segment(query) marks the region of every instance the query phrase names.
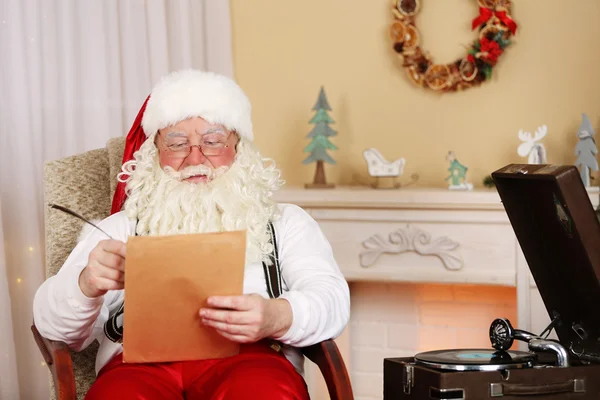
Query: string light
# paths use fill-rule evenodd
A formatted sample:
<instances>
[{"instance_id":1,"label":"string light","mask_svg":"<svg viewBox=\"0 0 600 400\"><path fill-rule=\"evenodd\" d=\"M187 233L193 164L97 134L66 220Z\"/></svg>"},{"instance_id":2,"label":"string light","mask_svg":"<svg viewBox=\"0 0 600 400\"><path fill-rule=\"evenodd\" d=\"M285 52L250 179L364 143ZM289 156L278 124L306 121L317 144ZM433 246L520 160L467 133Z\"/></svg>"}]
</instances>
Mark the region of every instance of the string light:
<instances>
[{"instance_id":1,"label":"string light","mask_svg":"<svg viewBox=\"0 0 600 400\"><path fill-rule=\"evenodd\" d=\"M29 247L28 248L29 252L33 252L34 250L35 249L31 246Z\"/></svg>"},{"instance_id":2,"label":"string light","mask_svg":"<svg viewBox=\"0 0 600 400\"><path fill-rule=\"evenodd\" d=\"M46 364L45 362L41 362L41 366L43 367L47 365Z\"/></svg>"},{"instance_id":3,"label":"string light","mask_svg":"<svg viewBox=\"0 0 600 400\"><path fill-rule=\"evenodd\" d=\"M21 278L17 278L17 283L21 283L22 279Z\"/></svg>"}]
</instances>

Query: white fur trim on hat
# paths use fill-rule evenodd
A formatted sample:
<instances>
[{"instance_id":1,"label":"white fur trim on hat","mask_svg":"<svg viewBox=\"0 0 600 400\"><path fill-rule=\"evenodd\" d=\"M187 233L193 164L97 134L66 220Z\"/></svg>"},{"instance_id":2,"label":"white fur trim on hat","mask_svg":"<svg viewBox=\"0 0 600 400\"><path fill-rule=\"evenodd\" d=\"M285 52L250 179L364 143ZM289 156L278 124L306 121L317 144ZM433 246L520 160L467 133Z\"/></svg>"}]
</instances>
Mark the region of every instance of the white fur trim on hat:
<instances>
[{"instance_id":1,"label":"white fur trim on hat","mask_svg":"<svg viewBox=\"0 0 600 400\"><path fill-rule=\"evenodd\" d=\"M159 130L192 117L199 117L212 124L220 124L229 130L236 131L240 136L253 141L253 131L251 119L251 106L249 100L241 88L230 78L215 73L195 70L183 70L174 72L160 79L152 91L144 112L141 123L146 136L150 136Z\"/></svg>"}]
</instances>

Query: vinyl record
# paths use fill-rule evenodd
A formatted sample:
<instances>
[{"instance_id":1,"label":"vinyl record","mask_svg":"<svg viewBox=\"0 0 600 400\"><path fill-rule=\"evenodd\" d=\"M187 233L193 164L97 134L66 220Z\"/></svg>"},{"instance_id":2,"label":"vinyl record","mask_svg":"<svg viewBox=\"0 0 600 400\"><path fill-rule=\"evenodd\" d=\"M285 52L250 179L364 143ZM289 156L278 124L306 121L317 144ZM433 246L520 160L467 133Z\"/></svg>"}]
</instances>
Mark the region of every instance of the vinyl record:
<instances>
[{"instance_id":1,"label":"vinyl record","mask_svg":"<svg viewBox=\"0 0 600 400\"><path fill-rule=\"evenodd\" d=\"M444 369L460 371L473 370L498 370L520 368L529 368L533 366L537 358L534 353L515 351L502 351L491 349L447 349L420 353L415 356L415 362L418 364L431 367L438 369Z\"/></svg>"}]
</instances>

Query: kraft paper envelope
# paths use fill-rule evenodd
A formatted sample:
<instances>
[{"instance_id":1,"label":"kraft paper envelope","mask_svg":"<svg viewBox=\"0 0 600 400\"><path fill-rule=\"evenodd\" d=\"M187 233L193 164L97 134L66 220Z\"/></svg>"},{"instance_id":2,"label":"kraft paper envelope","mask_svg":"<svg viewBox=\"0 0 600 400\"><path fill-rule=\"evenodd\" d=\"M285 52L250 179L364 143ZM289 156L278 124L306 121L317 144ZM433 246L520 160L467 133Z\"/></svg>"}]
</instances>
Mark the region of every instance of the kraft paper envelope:
<instances>
[{"instance_id":1,"label":"kraft paper envelope","mask_svg":"<svg viewBox=\"0 0 600 400\"><path fill-rule=\"evenodd\" d=\"M123 360L127 363L166 362L218 358L239 354L239 344L232 342L218 334L213 328L202 324L199 311L206 303L207 297L214 295L242 295L246 245L246 231L217 233L180 235L157 237L130 237L127 243L125 275L125 300L123 334Z\"/></svg>"}]
</instances>

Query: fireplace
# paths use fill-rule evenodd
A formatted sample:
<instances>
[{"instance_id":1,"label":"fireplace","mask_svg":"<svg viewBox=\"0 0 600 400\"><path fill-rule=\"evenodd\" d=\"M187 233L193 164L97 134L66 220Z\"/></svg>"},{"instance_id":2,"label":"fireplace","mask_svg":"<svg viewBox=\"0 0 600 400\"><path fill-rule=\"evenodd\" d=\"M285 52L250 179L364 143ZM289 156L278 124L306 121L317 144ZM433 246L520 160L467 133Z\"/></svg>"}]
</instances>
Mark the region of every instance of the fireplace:
<instances>
[{"instance_id":1,"label":"fireplace","mask_svg":"<svg viewBox=\"0 0 600 400\"><path fill-rule=\"evenodd\" d=\"M342 188L315 190L290 187L277 194L276 200L301 206L316 219L331 244L336 259L350 286L351 300L351 321L345 332L336 341L350 373L355 398L361 400L382 399L383 359L387 357L406 356L431 349L489 347L488 328L493 319L500 317L508 318L515 327L535 332L542 330L549 320L496 190L452 191L441 189L422 189L378 190L367 188ZM319 372L307 362L306 379L313 399L329 399ZM598 204L598 195L596 191L589 194L595 208Z\"/></svg>"}]
</instances>

